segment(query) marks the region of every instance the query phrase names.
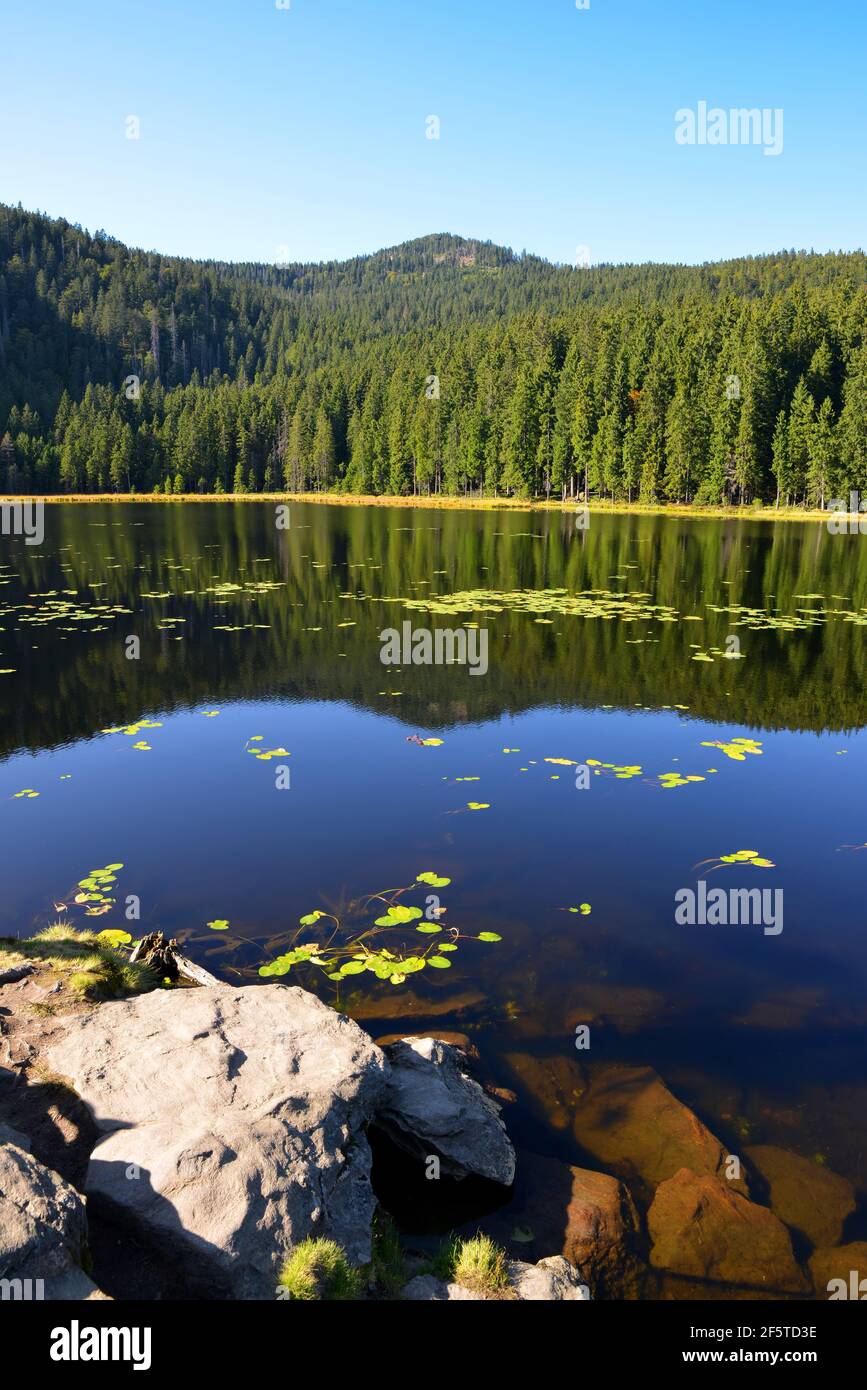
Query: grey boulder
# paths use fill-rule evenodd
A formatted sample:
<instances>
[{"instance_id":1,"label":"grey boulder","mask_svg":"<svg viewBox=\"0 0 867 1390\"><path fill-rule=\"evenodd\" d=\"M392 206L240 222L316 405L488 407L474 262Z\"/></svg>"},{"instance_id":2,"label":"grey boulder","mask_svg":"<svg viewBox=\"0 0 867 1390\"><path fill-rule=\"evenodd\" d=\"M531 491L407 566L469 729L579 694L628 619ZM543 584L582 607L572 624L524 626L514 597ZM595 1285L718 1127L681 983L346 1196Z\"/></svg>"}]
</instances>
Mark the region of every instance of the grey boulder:
<instances>
[{"instance_id":1,"label":"grey boulder","mask_svg":"<svg viewBox=\"0 0 867 1390\"><path fill-rule=\"evenodd\" d=\"M578 1273L568 1261L559 1255L540 1260L536 1265L529 1265L518 1262L509 1262L509 1281L519 1301L589 1301L589 1291Z\"/></svg>"},{"instance_id":2,"label":"grey boulder","mask_svg":"<svg viewBox=\"0 0 867 1390\"><path fill-rule=\"evenodd\" d=\"M47 1054L51 1069L68 1078L92 1112L103 1137L92 1152L86 1184L87 1198L120 1223L128 1223L163 1256L170 1258L193 1296L274 1299L277 1275L286 1252L308 1236L336 1239L355 1265L370 1260L370 1228L375 1204L370 1182L371 1155L364 1131L382 1098L388 1069L383 1054L357 1025L304 990L275 983L268 986L157 991L77 1016Z\"/></svg>"},{"instance_id":3,"label":"grey boulder","mask_svg":"<svg viewBox=\"0 0 867 1390\"><path fill-rule=\"evenodd\" d=\"M26 1136L8 1126L0 1126L0 1297L6 1299L45 1300L74 1300L103 1297L80 1266L87 1260L87 1223L85 1205L80 1195L58 1175L33 1158Z\"/></svg>"},{"instance_id":4,"label":"grey boulder","mask_svg":"<svg viewBox=\"0 0 867 1390\"><path fill-rule=\"evenodd\" d=\"M376 1121L396 1143L423 1160L436 1155L443 1175L461 1179L473 1174L506 1186L513 1184L515 1173L515 1153L500 1116L500 1108L468 1074L466 1057L460 1048L431 1037L406 1038L385 1047L392 1068Z\"/></svg>"},{"instance_id":5,"label":"grey boulder","mask_svg":"<svg viewBox=\"0 0 867 1390\"><path fill-rule=\"evenodd\" d=\"M431 1275L418 1275L409 1281L402 1290L401 1297L407 1301L484 1301L483 1296L456 1283L442 1281Z\"/></svg>"}]
</instances>

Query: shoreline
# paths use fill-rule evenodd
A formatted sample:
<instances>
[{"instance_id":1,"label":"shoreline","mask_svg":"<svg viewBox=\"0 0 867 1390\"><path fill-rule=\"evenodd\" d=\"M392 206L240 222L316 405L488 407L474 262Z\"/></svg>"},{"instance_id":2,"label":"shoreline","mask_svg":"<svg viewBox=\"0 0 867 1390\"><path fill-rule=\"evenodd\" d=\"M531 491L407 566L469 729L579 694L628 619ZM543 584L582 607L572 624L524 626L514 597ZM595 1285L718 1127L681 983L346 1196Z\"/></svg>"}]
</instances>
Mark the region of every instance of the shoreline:
<instances>
[{"instance_id":1,"label":"shoreline","mask_svg":"<svg viewBox=\"0 0 867 1390\"><path fill-rule=\"evenodd\" d=\"M431 1026L384 1035L301 986L280 982L232 985L209 976L192 988L161 987L162 961L59 923L31 938L0 937L0 989L17 1075L15 1086L0 1085L0 1215L5 1223L4 1277L41 1279L48 1300L253 1301L657 1301L666 1297L672 1277L716 1285L720 1301L732 1301L744 1288L814 1301L855 1265L867 1244L845 1240L845 1224L859 1205L853 1183L784 1147L747 1146L742 1163L652 1066L607 1062L592 1070L563 1058L556 1104L573 1088L571 1128L591 1167L512 1141L502 1110L520 1097L494 1083L494 1072L467 1035ZM433 1161L437 1177L476 1184L457 1224L478 1232L434 1250L400 1228L399 1211ZM523 1096L543 1105L551 1095L551 1073L520 1051L511 1070ZM302 1275L330 1250L346 1274L342 1293ZM443 1233L458 1215L444 1186L437 1215ZM372 1187L376 1154L391 1153L388 1182ZM39 1199L40 1229L35 1240L27 1203ZM248 1064L222 1085L240 1054Z\"/></svg>"},{"instance_id":2,"label":"shoreline","mask_svg":"<svg viewBox=\"0 0 867 1390\"><path fill-rule=\"evenodd\" d=\"M307 503L342 506L369 506L486 512L547 512L572 514L583 504L577 499L560 500L403 495L369 495L363 494L273 492L269 493L171 494L104 493L96 494L34 494L0 495L0 505L31 503L89 505L93 504L264 503ZM692 504L608 502L599 500L587 504L591 515L663 516L668 519L695 519L750 520L772 522L827 522L832 515L839 523L852 515L863 521L863 514L767 505L697 506Z\"/></svg>"},{"instance_id":3,"label":"shoreline","mask_svg":"<svg viewBox=\"0 0 867 1390\"><path fill-rule=\"evenodd\" d=\"M494 1185L507 1201L516 1180L516 1152L501 1115L503 1104L466 1035L404 1032L384 1038L304 988L281 982L231 985L177 954L160 933L144 936L131 949L101 943L98 935L60 925L31 938L0 937L0 995L22 1085L0 1085L0 1215L6 1240L0 1274L39 1279L49 1300L234 1300L449 1301L457 1299L588 1301L609 1277L612 1249L575 1224L560 1237L558 1219L546 1234L555 1250L530 1263L508 1238L484 1246L501 1277L461 1285L460 1249L476 1247L471 1238L431 1251L400 1235L389 1210L420 1168L419 1152L435 1154L445 1177ZM587 1170L581 1193L601 1213L632 1204L618 1181ZM330 1243L347 1275L340 1295L304 1273ZM639 1281L635 1221L615 1233L618 1278ZM386 1142L401 1157L384 1194L371 1186L374 1150ZM220 1080L239 1053L253 1064L228 1093ZM199 1153L203 1125L213 1147L196 1162L183 1161L190 1148ZM129 1037L136 1057L134 1079L121 1060ZM27 1202L39 1202L40 1229L34 1238ZM179 1028L187 1040L183 1058L170 1059ZM85 988L78 965L99 956ZM435 1134L424 1117L431 1108L442 1126ZM36 1008L49 992L55 1002L44 1012ZM218 1180L221 1203L206 1200ZM116 1158L117 1131L127 1158ZM140 1200L134 1177L148 1187Z\"/></svg>"}]
</instances>

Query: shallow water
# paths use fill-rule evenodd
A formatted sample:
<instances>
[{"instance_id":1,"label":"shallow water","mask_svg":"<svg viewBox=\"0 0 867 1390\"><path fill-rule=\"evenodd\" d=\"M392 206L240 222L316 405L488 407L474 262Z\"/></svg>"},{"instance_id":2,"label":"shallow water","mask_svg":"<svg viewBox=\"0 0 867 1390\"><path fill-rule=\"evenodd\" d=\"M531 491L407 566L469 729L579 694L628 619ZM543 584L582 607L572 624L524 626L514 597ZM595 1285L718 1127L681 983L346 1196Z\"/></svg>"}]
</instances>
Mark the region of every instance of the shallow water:
<instances>
[{"instance_id":1,"label":"shallow water","mask_svg":"<svg viewBox=\"0 0 867 1390\"><path fill-rule=\"evenodd\" d=\"M422 906L438 890L447 927L497 933L500 942L461 941L447 969L426 969L396 986L366 974L332 983L313 967L283 977L314 988L363 1020L375 1036L428 1026L470 1032L492 1080L518 1093L505 1118L521 1150L596 1166L571 1133L572 1096L545 1079L614 1060L651 1064L731 1148L772 1142L817 1160L863 1189L867 1178L867 1087L864 904L867 864L865 649L867 542L808 524L595 516L582 532L572 516L292 505L289 529L277 529L273 505L48 506L44 545L0 539L0 816L4 861L0 932L25 935L49 923L88 870L120 861L115 907L95 927L122 926L126 895L141 899L140 931L162 929L218 974L254 983L261 965L286 949L300 916L318 909L344 917L351 902L431 870L452 882L401 899ZM459 666L383 666L379 633L410 619L416 628L476 621L488 636L488 672L474 676ZM678 925L674 893L703 877L711 887L783 890L783 931L769 935L761 925ZM746 847L772 862L771 868L704 864ZM736 759L712 744L752 738L757 750ZM575 1052L573 1028L591 1020L590 1052ZM864 1206L847 1224L846 1239L865 1238ZM590 761L589 787L577 787L575 765ZM267 762L249 755L258 747L289 750ZM105 733L146 717L160 727ZM140 659L126 658L128 636L141 638ZM665 787L660 773L702 778ZM641 770L619 778L607 764ZM70 920L94 926L72 905Z\"/></svg>"}]
</instances>

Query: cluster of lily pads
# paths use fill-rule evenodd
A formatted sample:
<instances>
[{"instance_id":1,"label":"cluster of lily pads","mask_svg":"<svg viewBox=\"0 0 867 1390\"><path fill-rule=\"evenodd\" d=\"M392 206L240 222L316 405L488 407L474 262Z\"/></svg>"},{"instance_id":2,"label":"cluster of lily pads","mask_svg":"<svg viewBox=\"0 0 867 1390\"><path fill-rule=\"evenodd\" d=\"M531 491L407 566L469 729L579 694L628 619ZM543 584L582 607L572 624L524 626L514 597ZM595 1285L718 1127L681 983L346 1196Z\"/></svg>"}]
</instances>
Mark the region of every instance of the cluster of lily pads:
<instances>
[{"instance_id":1,"label":"cluster of lily pads","mask_svg":"<svg viewBox=\"0 0 867 1390\"><path fill-rule=\"evenodd\" d=\"M702 741L701 746L716 748L723 752L728 759L743 762L747 755L760 756L763 752L761 741L745 737L737 737L729 741Z\"/></svg>"},{"instance_id":2,"label":"cluster of lily pads","mask_svg":"<svg viewBox=\"0 0 867 1390\"><path fill-rule=\"evenodd\" d=\"M117 880L117 874L125 866L119 862L91 870L78 883L71 893L71 906L82 908L86 917L99 917L109 913L116 904L116 899L111 891ZM96 934L96 938L102 945L117 948L128 946L134 938L126 930L114 928L102 930ZM56 912L65 913L69 911L70 904L64 901L53 903ZM62 929L65 918L63 923L49 930Z\"/></svg>"},{"instance_id":3,"label":"cluster of lily pads","mask_svg":"<svg viewBox=\"0 0 867 1390\"><path fill-rule=\"evenodd\" d=\"M591 618L614 619L629 622L642 618L674 623L679 619L675 609L653 603L649 593L587 590L572 594L565 589L501 591L478 589L416 599L402 599L403 606L410 610L421 610L432 613L453 615L476 612L496 614L508 610L525 612L534 616L537 622L551 622L550 614Z\"/></svg>"},{"instance_id":4,"label":"cluster of lily pads","mask_svg":"<svg viewBox=\"0 0 867 1390\"><path fill-rule=\"evenodd\" d=\"M99 916L108 913L115 904L116 900L109 891L117 881L117 873L124 867L122 863L114 863L101 868L92 869L78 884L78 890L73 899L76 905L85 906L85 916Z\"/></svg>"},{"instance_id":5,"label":"cluster of lily pads","mask_svg":"<svg viewBox=\"0 0 867 1390\"><path fill-rule=\"evenodd\" d=\"M572 767L585 766L591 769L595 776L609 776L621 781L644 777L644 768L639 764L616 764L593 758L585 758L582 763L573 758L546 756L542 761L557 766ZM700 746L720 749L730 760L745 762L747 755L759 756L763 752L761 741L742 736L727 741L702 741ZM672 789L706 781L705 775L674 770L656 774L657 783L661 789ZM716 773L717 768L709 768L705 770L709 774ZM535 760L529 759L530 764L535 764Z\"/></svg>"},{"instance_id":6,"label":"cluster of lily pads","mask_svg":"<svg viewBox=\"0 0 867 1390\"><path fill-rule=\"evenodd\" d=\"M263 749L260 747L251 747L250 744L261 744L265 736L257 735L249 738L245 747L245 751L262 761L269 761L273 758L278 757L286 757L291 756L290 752L281 746L273 749Z\"/></svg>"},{"instance_id":7,"label":"cluster of lily pads","mask_svg":"<svg viewBox=\"0 0 867 1390\"><path fill-rule=\"evenodd\" d=\"M162 722L143 718L126 726L113 726L100 731L105 734L122 734L128 737L136 738L142 729L150 730L162 727ZM133 748L140 751L151 751L151 746L146 740L142 739L133 744Z\"/></svg>"},{"instance_id":8,"label":"cluster of lily pads","mask_svg":"<svg viewBox=\"0 0 867 1390\"><path fill-rule=\"evenodd\" d=\"M671 771L664 773L658 774L659 783L662 789L671 789L706 780L704 776L697 774L683 774L677 771Z\"/></svg>"},{"instance_id":9,"label":"cluster of lily pads","mask_svg":"<svg viewBox=\"0 0 867 1390\"><path fill-rule=\"evenodd\" d=\"M15 616L20 626L42 627L57 623L62 631L71 633L83 631L95 632L109 630L110 620L132 613L132 609L122 605L94 603L88 606L69 597L62 596L56 589L42 593L30 593L27 598L41 601L38 606L32 603L20 603L7 606L0 610L0 617ZM62 591L64 595L76 596L77 590ZM85 628L82 624L96 624Z\"/></svg>"},{"instance_id":10,"label":"cluster of lily pads","mask_svg":"<svg viewBox=\"0 0 867 1390\"><path fill-rule=\"evenodd\" d=\"M451 967L451 957L465 939L494 944L502 939L498 933L485 930L471 937L454 927L444 927L438 920L447 909L431 905L425 914L420 907L398 901L403 895L422 886L437 889L448 886L452 879L430 871L423 871L407 886L370 895L352 906L359 921L355 928L347 928L336 915L317 909L301 917L288 949L259 968L260 977L280 977L296 966L316 967L332 982L370 973L375 979L397 986L405 983L408 977L427 969L443 970ZM308 931L317 928L321 922L331 924L327 941L303 942L298 939ZM384 905L384 911L366 926L361 920L376 901ZM417 941L408 936L410 931L429 940Z\"/></svg>"},{"instance_id":11,"label":"cluster of lily pads","mask_svg":"<svg viewBox=\"0 0 867 1390\"><path fill-rule=\"evenodd\" d=\"M703 616L653 602L652 593L636 590L587 589L573 593L563 588L496 591L484 588L423 596L386 596L344 591L337 596L343 601L391 603L432 613L471 615L475 613L497 614L507 610L524 612L537 623L550 624L562 616L635 623L644 620L667 624L705 621ZM115 630L120 620L135 610L123 604L88 600L76 587L27 594L27 600L0 606L0 620L12 617L15 627L55 625L63 633L99 633ZM802 632L836 620L855 625L867 625L867 608L850 607L852 599L838 594L792 594L793 611L785 612L770 601L765 609L739 604L704 604L708 614L728 615L733 626L761 631ZM286 588L285 579L214 580L202 587L189 587L193 572L189 566L168 561L159 572L165 585L165 574L180 575L178 586L141 588L138 596L145 612L149 606L191 596L206 597L215 610L252 605ZM157 611L154 620L158 630L182 642L186 616ZM271 628L272 624L263 620L214 623L214 632L237 633ZM714 647L694 646L693 662L712 662L718 657L738 660L743 654ZM625 565L609 578L626 584L635 565ZM366 562L347 566L351 570L381 570L381 565ZM0 584L10 584L15 576L2 566ZM337 628L354 627L354 619L337 622ZM626 639L636 643L658 640L648 636ZM2 666L0 676L15 674L15 668ZM253 564L270 564L270 557L259 557ZM411 589L427 586L431 580L412 583ZM90 582L88 588L95 591L106 584ZM324 569L324 563L311 561L313 569ZM446 576L447 570L435 570L434 576ZM309 626L304 631L319 632L321 627ZM384 695L400 695L399 691L385 691Z\"/></svg>"},{"instance_id":12,"label":"cluster of lily pads","mask_svg":"<svg viewBox=\"0 0 867 1390\"><path fill-rule=\"evenodd\" d=\"M641 765L619 765L592 758L587 758L584 765L593 769L594 775L601 775L612 774L617 780L629 780L637 776L641 776L643 770ZM577 760L560 757L545 757L543 761L550 764L561 766L580 766Z\"/></svg>"},{"instance_id":13,"label":"cluster of lily pads","mask_svg":"<svg viewBox=\"0 0 867 1390\"><path fill-rule=\"evenodd\" d=\"M697 869L706 865L712 866L706 872L712 872L716 869L724 866L741 865L749 867L766 869L775 867L774 861L760 855L757 850L740 850L714 858L701 861L693 867Z\"/></svg>"}]
</instances>

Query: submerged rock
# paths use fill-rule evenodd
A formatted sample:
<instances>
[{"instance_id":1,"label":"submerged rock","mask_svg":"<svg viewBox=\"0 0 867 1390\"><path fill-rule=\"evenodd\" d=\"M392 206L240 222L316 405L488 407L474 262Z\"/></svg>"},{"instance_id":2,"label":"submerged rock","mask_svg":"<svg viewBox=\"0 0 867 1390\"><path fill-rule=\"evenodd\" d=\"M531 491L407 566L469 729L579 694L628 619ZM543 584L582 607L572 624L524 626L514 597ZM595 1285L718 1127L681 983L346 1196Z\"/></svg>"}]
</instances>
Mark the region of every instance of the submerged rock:
<instances>
[{"instance_id":1,"label":"submerged rock","mask_svg":"<svg viewBox=\"0 0 867 1390\"><path fill-rule=\"evenodd\" d=\"M274 1298L277 1269L290 1247L312 1234L335 1238L353 1264L369 1261L371 1223L375 1204L370 1184L370 1152L364 1131L385 1091L386 1059L361 1028L304 990L276 984L252 988L210 988L152 993L101 1007L73 1020L47 1053L51 1068L70 1079L104 1135L91 1156L86 1185L88 1199L102 1204L113 1220L126 1221L180 1269L192 1292L239 1298Z\"/></svg>"},{"instance_id":2,"label":"submerged rock","mask_svg":"<svg viewBox=\"0 0 867 1390\"><path fill-rule=\"evenodd\" d=\"M592 1022L611 1025L624 1035L635 1034L653 1025L658 1027L667 1021L667 1016L674 1008L673 1004L657 991L647 987L595 982L577 983L570 997L570 1007L565 1018L565 1030L572 1033L577 1024Z\"/></svg>"},{"instance_id":3,"label":"submerged rock","mask_svg":"<svg viewBox=\"0 0 867 1390\"><path fill-rule=\"evenodd\" d=\"M588 1301L589 1294L573 1267L563 1257L547 1257L534 1265L518 1261L508 1261L508 1286L496 1296L496 1300L541 1301ZM484 1295L466 1288L457 1283L441 1281L430 1275L419 1275L410 1281L402 1291L402 1298L411 1301L486 1301Z\"/></svg>"},{"instance_id":4,"label":"submerged rock","mask_svg":"<svg viewBox=\"0 0 867 1390\"><path fill-rule=\"evenodd\" d=\"M636 1208L626 1187L614 1177L582 1168L571 1167L572 1191L566 1214L563 1254L575 1266L595 1297L624 1297L633 1291L640 1276L641 1267L637 1257L639 1222Z\"/></svg>"},{"instance_id":5,"label":"submerged rock","mask_svg":"<svg viewBox=\"0 0 867 1390\"><path fill-rule=\"evenodd\" d=\"M648 1213L648 1226L652 1242L651 1265L689 1278L804 1293L810 1286L794 1257L790 1237L783 1223L768 1209L745 1199L719 1178L682 1169L660 1184Z\"/></svg>"},{"instance_id":6,"label":"submerged rock","mask_svg":"<svg viewBox=\"0 0 867 1390\"><path fill-rule=\"evenodd\" d=\"M571 1126L577 1104L586 1089L586 1077L583 1069L573 1057L558 1055L539 1057L530 1052L506 1053L505 1060L519 1082L528 1093L549 1124L556 1129L565 1130Z\"/></svg>"},{"instance_id":7,"label":"submerged rock","mask_svg":"<svg viewBox=\"0 0 867 1390\"><path fill-rule=\"evenodd\" d=\"M87 1261L87 1222L84 1201L73 1188L32 1156L26 1136L8 1126L0 1126L0 1279L13 1282L10 1297L53 1300L76 1300L104 1297L80 1266Z\"/></svg>"},{"instance_id":8,"label":"submerged rock","mask_svg":"<svg viewBox=\"0 0 867 1390\"><path fill-rule=\"evenodd\" d=\"M684 1167L695 1173L726 1177L727 1150L689 1108L677 1099L652 1068L613 1064L592 1071L589 1085L575 1110L573 1129L579 1144L598 1160L629 1178L638 1178L649 1192ZM749 1194L744 1176L730 1180L726 1185L742 1193Z\"/></svg>"},{"instance_id":9,"label":"submerged rock","mask_svg":"<svg viewBox=\"0 0 867 1390\"><path fill-rule=\"evenodd\" d=\"M733 1018L734 1023L740 1027L777 1031L802 1031L821 1008L824 998L824 992L818 989L794 987L777 990L764 998L753 1001L746 1012Z\"/></svg>"},{"instance_id":10,"label":"submerged rock","mask_svg":"<svg viewBox=\"0 0 867 1390\"><path fill-rule=\"evenodd\" d=\"M860 1301L867 1299L867 1241L859 1241L829 1249L817 1249L810 1258L809 1265L813 1280L815 1292L818 1298L856 1299Z\"/></svg>"},{"instance_id":11,"label":"submerged rock","mask_svg":"<svg viewBox=\"0 0 867 1390\"><path fill-rule=\"evenodd\" d=\"M509 1252L531 1260L544 1251L554 1251L575 1266L594 1299L609 1298L621 1299L638 1297L647 1272L643 1256L645 1246L636 1209L627 1188L615 1177L567 1164L557 1160L521 1150L513 1198L506 1209L484 1219L484 1231Z\"/></svg>"},{"instance_id":12,"label":"submerged rock","mask_svg":"<svg viewBox=\"0 0 867 1390\"><path fill-rule=\"evenodd\" d=\"M442 1016L457 1017L466 1013L473 1013L484 1009L489 1003L487 996L480 990L468 989L458 994L445 993L439 998L435 993L429 997L416 994L407 987L387 993L356 994L345 1006L353 1018L360 1021L393 1020L403 1018L423 1020Z\"/></svg>"},{"instance_id":13,"label":"submerged rock","mask_svg":"<svg viewBox=\"0 0 867 1390\"><path fill-rule=\"evenodd\" d=\"M812 1161L785 1149L770 1145L749 1146L743 1151L769 1185L771 1208L780 1219L795 1230L805 1235L816 1246L834 1246L842 1238L844 1222L856 1206L854 1190L848 1180Z\"/></svg>"},{"instance_id":14,"label":"submerged rock","mask_svg":"<svg viewBox=\"0 0 867 1390\"><path fill-rule=\"evenodd\" d=\"M515 1177L515 1153L502 1121L498 1104L467 1074L467 1061L460 1049L431 1037L405 1038L385 1048L392 1069L376 1121L398 1145L423 1160L432 1155L439 1156L442 1174L456 1178L476 1175L508 1187Z\"/></svg>"}]
</instances>

